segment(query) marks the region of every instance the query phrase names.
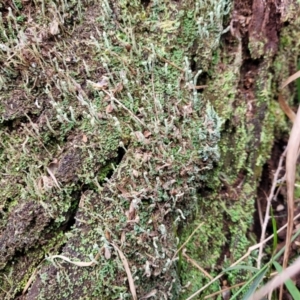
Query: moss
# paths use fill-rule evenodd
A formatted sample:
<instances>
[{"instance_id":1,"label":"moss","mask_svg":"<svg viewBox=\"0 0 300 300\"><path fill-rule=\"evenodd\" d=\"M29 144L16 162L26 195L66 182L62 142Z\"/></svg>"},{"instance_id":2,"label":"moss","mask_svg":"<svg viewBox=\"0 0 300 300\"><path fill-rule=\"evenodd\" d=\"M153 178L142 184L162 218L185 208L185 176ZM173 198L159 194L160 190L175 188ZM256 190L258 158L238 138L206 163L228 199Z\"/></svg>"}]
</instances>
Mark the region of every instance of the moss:
<instances>
[{"instance_id":1,"label":"moss","mask_svg":"<svg viewBox=\"0 0 300 300\"><path fill-rule=\"evenodd\" d=\"M9 274L9 276L0 276L0 282L2 289L10 294L17 294L21 293L33 274L35 272L39 269L44 259L46 253L50 251L57 251L66 241L66 237L62 231L58 231L54 237L48 239L47 243L43 248L39 245L26 251L27 255L26 257L17 258L12 260L7 264L3 270L3 274ZM13 278L18 278L19 282L15 283L10 280ZM43 277L46 279L46 276Z\"/></svg>"},{"instance_id":2,"label":"moss","mask_svg":"<svg viewBox=\"0 0 300 300\"><path fill-rule=\"evenodd\" d=\"M265 48L266 40L257 40L256 36L255 38L250 39L249 44L249 48L251 55L252 58L255 59L261 58L265 53Z\"/></svg>"},{"instance_id":3,"label":"moss","mask_svg":"<svg viewBox=\"0 0 300 300\"><path fill-rule=\"evenodd\" d=\"M269 71L273 59L268 53L264 57L264 63L260 65L253 91L257 100L252 102L253 108L250 101L246 103L247 97L240 93L238 83L242 82L239 71L242 67L242 61L239 57L240 52L238 43L236 43L236 52L231 48L230 53L226 53L226 48L220 50L217 64L210 67L210 75L213 80L207 82L208 88L204 91L203 96L212 102L223 122L221 134L222 138L219 143L221 157L218 166L209 177L214 184L207 184L209 191L204 191L208 205L207 210L203 210L203 202L199 206L204 214L200 216L196 215L195 220L201 220L208 229L203 231L214 237L211 241L207 240L208 234L197 233L186 246L188 255L202 267L211 272L230 265L244 254L250 245L250 241L247 232L252 224L252 220L256 190L261 174L263 166L269 157L275 136L286 129L285 118L273 98L276 93L272 84L276 85L276 81ZM209 281L201 272L196 271L189 262L183 259L180 262L181 276L184 285L188 285L182 299L196 291ZM228 276L228 280L233 284L250 277L250 273L232 272ZM181 235L181 243L185 242L198 222L195 222L192 227L186 228ZM218 286L212 286L201 293L201 298L218 290ZM282 57L278 59L278 67L282 73L280 61ZM251 151L254 144L258 151ZM204 252L212 255L203 257ZM286 46L287 39L282 38ZM259 120L254 123L250 120ZM232 53L236 56L233 60ZM213 211L217 206L217 212ZM214 225L214 221L220 223ZM223 265L218 265L220 261Z\"/></svg>"},{"instance_id":4,"label":"moss","mask_svg":"<svg viewBox=\"0 0 300 300\"><path fill-rule=\"evenodd\" d=\"M5 209L1 229L8 226L21 207L25 216L34 215L28 232L24 230L17 246L24 258L31 257L26 280L44 252L49 252L28 294L28 298L47 299L83 298L98 299L131 299L127 277L121 260L112 244L118 245L128 261L140 297L156 288L158 298L167 297L171 299L184 298L208 281L181 256L178 265L173 259L176 250L188 237L201 220L205 224L186 246L189 255L214 274L221 269L225 251L229 262L240 257L249 244L246 233L251 224L256 184L271 146L278 107L272 104L272 78L268 77L269 65L264 66L254 91L258 99L256 109L262 113L258 124L251 123L251 107L238 92L242 62L241 44L236 43L231 50L218 48L223 29L223 20L232 7L229 2L201 4L193 1L175 2L148 2L122 0L92 5L88 0L84 9L81 1L53 6L50 0L32 14L32 21L42 32L36 31L37 40L24 40L21 53L15 45L17 34L22 31L22 22L15 23L4 14L2 20L1 40L12 52L14 59L5 62L5 67L0 73L0 87L5 93L7 101L1 104L1 133L0 170L6 176L1 185L5 187L0 203ZM88 268L80 268L50 256L58 252L76 261L89 261L97 256L98 264ZM9 273L15 255L13 246L9 246L9 257L0 252L6 265L1 274L9 275L9 280L18 281L17 271ZM75 223L60 240L61 232L76 214ZM208 87L200 94L194 87L205 80ZM24 287L25 279L13 287L13 296ZM250 144L254 140L258 151L250 155ZM47 244L42 252L35 248L36 243ZM6 57L1 47L0 58L3 63ZM20 91L15 93L16 78ZM14 10L14 16L20 17L20 11ZM217 284L205 293L218 289ZM2 236L9 238L8 228ZM33 4L26 3L28 12ZM59 23L55 30L53 19ZM181 295L182 285L187 287Z\"/></svg>"},{"instance_id":5,"label":"moss","mask_svg":"<svg viewBox=\"0 0 300 300\"><path fill-rule=\"evenodd\" d=\"M109 94L119 84L120 89L111 101L112 112L102 116L95 114L97 109L106 109L105 101L110 100L106 93L91 86L96 102L80 101L87 108L86 112L75 109L73 118L67 110L75 94L69 93L70 97L62 102L52 102L61 126L70 122L74 118L84 131L90 144L94 145L101 144L99 150L104 159L122 143L126 152L125 157L99 195L82 199L83 207L77 212L88 228L80 237L76 235L78 223L68 244L63 250L66 255L77 255L86 261L91 253L92 241L104 241L105 246L104 231L109 229L112 241L118 241L125 222L132 222L126 240L128 245L122 249L136 273L136 286L143 286L143 291L150 291L156 279L143 280L145 262L155 264L145 256L145 251L155 257L157 267L151 267L153 273L165 278L169 284L165 287L175 298L179 291L178 277L172 264L164 259L165 255L170 256L176 249L173 234L173 220L175 225L192 212L191 202L188 197L194 195L197 184L205 181L205 176L200 169L211 169L213 161L219 158L217 145L221 122L211 105L207 104L189 90L187 84L192 80L194 75L190 69L189 52L197 36L195 18L191 10L192 2L181 7L181 12L177 14L177 7L154 6L144 12L139 4L120 1L118 19L124 27L112 35L109 9L102 15L98 35L95 40L96 62L102 61L103 71L108 79L107 84ZM122 277L122 266L116 256L113 260L107 260L101 258L100 267L95 267L94 272L101 270L103 279L93 283L95 290L113 297L121 293L120 289L114 289L114 276ZM80 159L83 170L75 169L81 181L86 183L91 182L95 174L95 154L86 149L84 144L80 143ZM66 285L74 294L77 288L73 283L75 278L89 284L84 271L78 270L81 276L75 274L76 267L71 267L67 269L73 280L66 282L62 273L60 286ZM100 128L99 141L86 134L96 127ZM186 194L185 213L180 209L183 194ZM180 86L181 68L185 71L184 87ZM169 33L177 29L178 24L182 24L178 37ZM52 292L40 288L40 294L46 297ZM144 33L149 24L150 29L146 39L141 37ZM150 201L151 210L142 205L143 201ZM129 43L132 54L129 55L124 43ZM136 205L129 205L128 201L133 195ZM103 203L110 203L109 209L102 207L99 197ZM150 85L140 89L140 84L151 81ZM169 251L160 236L168 242ZM162 212L169 210L169 216L165 217ZM157 232L157 237L149 235L152 231ZM122 105L114 98L122 98ZM62 130L66 134L75 129ZM140 218L138 224L134 225L136 217ZM84 118L78 123L78 114ZM37 281L39 285L43 285L42 281ZM115 140L112 131L117 135ZM151 136L146 136L148 130Z\"/></svg>"}]
</instances>

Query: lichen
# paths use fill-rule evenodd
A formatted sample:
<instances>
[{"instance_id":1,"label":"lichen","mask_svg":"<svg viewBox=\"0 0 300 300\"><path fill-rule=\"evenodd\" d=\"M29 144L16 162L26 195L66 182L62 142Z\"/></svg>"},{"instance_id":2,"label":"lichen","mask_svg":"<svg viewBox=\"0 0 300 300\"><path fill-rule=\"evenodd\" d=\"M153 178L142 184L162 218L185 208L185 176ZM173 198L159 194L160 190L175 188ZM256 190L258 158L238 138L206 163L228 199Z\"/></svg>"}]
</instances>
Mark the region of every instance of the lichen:
<instances>
[{"instance_id":1,"label":"lichen","mask_svg":"<svg viewBox=\"0 0 300 300\"><path fill-rule=\"evenodd\" d=\"M99 3L88 1L58 2L46 1L41 7L35 3L26 3L21 6L15 1L16 7L10 10L3 6L0 24L0 61L6 67L0 70L1 108L1 129L0 170L3 175L1 202L2 211L0 248L1 268L0 282L4 291L2 295L8 299L20 292L44 255L46 256L27 295L28 299L59 299L73 298L108 299L131 299L127 275L114 245L118 246L128 261L139 297L155 290L155 298L182 299L202 286L208 280L190 265L180 251L178 262L176 251L186 240L201 220L204 224L186 246L188 255L214 275L224 266L240 256L249 245L247 231L252 221L256 186L264 163L270 152L278 107L272 103L272 76L268 75L271 57L266 57L267 63L259 69L258 83L250 89L258 100L249 99L239 91L243 61L241 44L236 38L230 49L217 47L224 32L223 24L232 7L230 1L191 1L177 2L106 0ZM51 256L59 253L74 261L95 261L93 267L79 267ZM28 263L18 262L18 268L27 270L24 280L14 268L14 258L20 251ZM23 224L20 212L31 221L23 228L15 228L11 224ZM30 20L22 17L27 11L33 11ZM204 91L197 88L203 81L207 87ZM10 236L18 238L15 243L8 243ZM206 294L219 288L216 283ZM251 151L253 140L258 151Z\"/></svg>"},{"instance_id":2,"label":"lichen","mask_svg":"<svg viewBox=\"0 0 300 300\"><path fill-rule=\"evenodd\" d=\"M11 249L11 258L16 249L23 249L24 240L29 238L27 247L32 248L34 242L41 242L44 234L49 230L55 235L56 230L69 220L71 211L77 210L74 228L69 233L69 239L62 251L64 255L84 260L95 254L94 246L101 249L119 241L124 233L126 242L122 249L136 275L136 285L140 279L142 289L139 294L150 291L155 281L164 278L169 283L158 292L177 297L180 289L179 280L172 257L177 247L174 232L179 224L192 212L192 206L196 199L196 188L206 180L205 171L211 168L220 155L217 145L220 138L221 121L211 105L198 94L194 86L202 70L191 71L192 55L191 49L197 40L214 38L214 47L220 36L222 18L226 13L223 6L215 9L212 2L206 9L210 9L221 18L208 36L200 36L196 29L202 7L196 11L194 2L172 5L153 3L145 8L138 2L121 1L113 4L107 2L94 6L93 17L98 23L92 34L87 34L92 22L86 12L84 23L73 35L80 32L80 41L65 38L72 27L64 17L64 3L53 8L50 2L39 8L48 26L40 37L30 40L27 30L17 39L16 33L22 28L13 22L21 12L17 10L4 14L3 37L7 50L17 59L6 63L8 72L25 65L20 78L28 79L19 97L12 97L11 78L1 73L9 102L2 102L2 119L7 122L23 123L23 130L2 139L3 147L3 170L12 177L25 168L25 176L19 176L20 189L14 195L19 207L21 198L24 202L24 214L29 197L37 204L31 204L41 210L43 222L39 223L39 235L31 236L26 232L15 249ZM95 281L89 270L66 266L69 271L61 272L55 262L41 269L40 274L46 274L47 268L54 269L57 279L50 288L47 275L38 278L28 295L34 295L39 285L39 297L51 298L57 284L61 288L61 297L71 296L85 283L86 289L81 292L82 297L89 292L89 286L94 288L95 297L100 294L111 298L129 295L122 265L114 253L113 258L108 260L101 256L99 263L93 270ZM42 49L54 35L56 43L48 54ZM143 280L145 265L149 265L149 276L155 275L157 279ZM71 7L81 16L83 6L79 3ZM33 19L38 28L41 21L36 13ZM200 55L209 62L210 52ZM216 15L210 14L210 21L215 22ZM36 88L40 93L29 97ZM5 226L11 221L8 214ZM116 287L113 277L119 278ZM78 49L78 43L86 47ZM14 163L10 157L18 157ZM83 188L93 189L85 193ZM60 36L68 41L59 41ZM13 39L19 44L15 46ZM52 225L46 229L46 224Z\"/></svg>"}]
</instances>

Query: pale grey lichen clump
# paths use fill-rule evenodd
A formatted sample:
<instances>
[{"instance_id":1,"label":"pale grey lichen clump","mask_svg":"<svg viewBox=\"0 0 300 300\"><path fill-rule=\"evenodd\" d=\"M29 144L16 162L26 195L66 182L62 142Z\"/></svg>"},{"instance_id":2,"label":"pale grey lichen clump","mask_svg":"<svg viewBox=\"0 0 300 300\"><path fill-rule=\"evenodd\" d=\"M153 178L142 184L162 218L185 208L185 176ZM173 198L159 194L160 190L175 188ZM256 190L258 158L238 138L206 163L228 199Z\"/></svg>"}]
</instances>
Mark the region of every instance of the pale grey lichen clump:
<instances>
[{"instance_id":1,"label":"pale grey lichen clump","mask_svg":"<svg viewBox=\"0 0 300 300\"><path fill-rule=\"evenodd\" d=\"M224 17L228 16L231 11L232 5L230 0L215 1L217 0L197 0L195 4L194 16L196 21L197 27L197 33L199 38L199 50L196 59L205 71L207 71L213 55L213 51L216 50L219 45L220 40L221 36L228 28L224 29Z\"/></svg>"},{"instance_id":2,"label":"pale grey lichen clump","mask_svg":"<svg viewBox=\"0 0 300 300\"><path fill-rule=\"evenodd\" d=\"M215 39L215 35L220 37L223 30L223 25L224 17L230 13L231 9L231 1L218 1L212 0L204 1L200 0L196 2L195 7L195 11L196 22L198 26L198 33L202 39L206 39L211 38L214 40L214 47L218 46L219 43L219 39Z\"/></svg>"}]
</instances>

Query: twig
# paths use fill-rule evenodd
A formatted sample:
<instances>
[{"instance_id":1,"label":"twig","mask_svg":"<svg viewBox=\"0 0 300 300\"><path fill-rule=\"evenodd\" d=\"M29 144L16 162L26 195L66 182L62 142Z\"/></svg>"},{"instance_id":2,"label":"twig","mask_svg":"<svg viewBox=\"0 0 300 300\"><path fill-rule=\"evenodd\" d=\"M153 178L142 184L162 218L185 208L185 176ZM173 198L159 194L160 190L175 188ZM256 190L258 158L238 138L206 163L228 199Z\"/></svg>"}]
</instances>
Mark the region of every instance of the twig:
<instances>
[{"instance_id":1,"label":"twig","mask_svg":"<svg viewBox=\"0 0 300 300\"><path fill-rule=\"evenodd\" d=\"M282 168L283 161L287 151L287 149L285 149L280 158L278 166L276 172L275 172L270 193L268 198L267 199L267 204L264 221L263 223L261 235L260 242L259 252L257 262L257 268L260 269L263 251L263 245L262 241L265 239L265 235L268 223L270 217L269 215L271 204L272 198L273 200L275 190L276 188L279 175Z\"/></svg>"}]
</instances>

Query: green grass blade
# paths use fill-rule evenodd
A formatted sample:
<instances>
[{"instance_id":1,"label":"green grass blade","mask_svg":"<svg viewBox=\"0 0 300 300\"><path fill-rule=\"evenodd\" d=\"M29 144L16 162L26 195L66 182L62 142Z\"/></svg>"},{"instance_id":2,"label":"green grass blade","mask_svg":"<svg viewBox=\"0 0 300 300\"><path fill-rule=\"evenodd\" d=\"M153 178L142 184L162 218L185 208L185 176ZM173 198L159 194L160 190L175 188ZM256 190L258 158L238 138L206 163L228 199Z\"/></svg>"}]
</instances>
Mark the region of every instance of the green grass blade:
<instances>
[{"instance_id":1,"label":"green grass blade","mask_svg":"<svg viewBox=\"0 0 300 300\"><path fill-rule=\"evenodd\" d=\"M234 270L245 270L253 272L257 272L260 270L256 268L251 266L241 265L235 265L237 266L230 267L224 270L223 272L226 272Z\"/></svg>"},{"instance_id":2,"label":"green grass blade","mask_svg":"<svg viewBox=\"0 0 300 300\"><path fill-rule=\"evenodd\" d=\"M232 296L230 300L232 300L237 299L237 295L238 296L248 287L251 282L253 282L248 291L246 295L248 295L248 297L253 293L261 281L268 270L268 265L266 265L260 270L243 285L241 289L240 289ZM244 297L243 300L248 298Z\"/></svg>"},{"instance_id":3,"label":"green grass blade","mask_svg":"<svg viewBox=\"0 0 300 300\"><path fill-rule=\"evenodd\" d=\"M296 300L300 299L300 293L299 291L293 282L290 279L285 282L285 286L286 286L289 292L293 298L295 300ZM273 264L278 272L278 273L282 271L282 268L278 262L274 261Z\"/></svg>"},{"instance_id":4,"label":"green grass blade","mask_svg":"<svg viewBox=\"0 0 300 300\"><path fill-rule=\"evenodd\" d=\"M245 295L243 299L243 300L247 300L246 296L249 298L250 295L254 293L255 290L258 286L260 282L263 278L271 266L274 260L278 259L283 253L285 249L285 247L284 247L279 251L278 251L268 263L258 271L258 269L253 267L244 266L240 265L227 268L222 273L226 274L225 273L231 270L245 269L256 272L256 274L249 279L242 287L242 288L237 291L231 298L230 300L232 300L237 299L238 295L239 295L252 283L248 291ZM300 229L293 235L292 240L293 242L300 234ZM300 299L300 298L296 298L296 299ZM275 245L275 243L272 244Z\"/></svg>"},{"instance_id":5,"label":"green grass blade","mask_svg":"<svg viewBox=\"0 0 300 300\"><path fill-rule=\"evenodd\" d=\"M277 248L278 242L277 225L276 220L274 216L273 210L271 207L271 215L272 221L273 235L274 233L273 242L273 254L275 254Z\"/></svg>"},{"instance_id":6,"label":"green grass blade","mask_svg":"<svg viewBox=\"0 0 300 300\"><path fill-rule=\"evenodd\" d=\"M260 283L263 279L265 275L268 270L268 268L266 268L262 270L264 271L259 272L258 276L255 278L249 289L245 295L244 294L243 300L247 300L256 290Z\"/></svg>"}]
</instances>

